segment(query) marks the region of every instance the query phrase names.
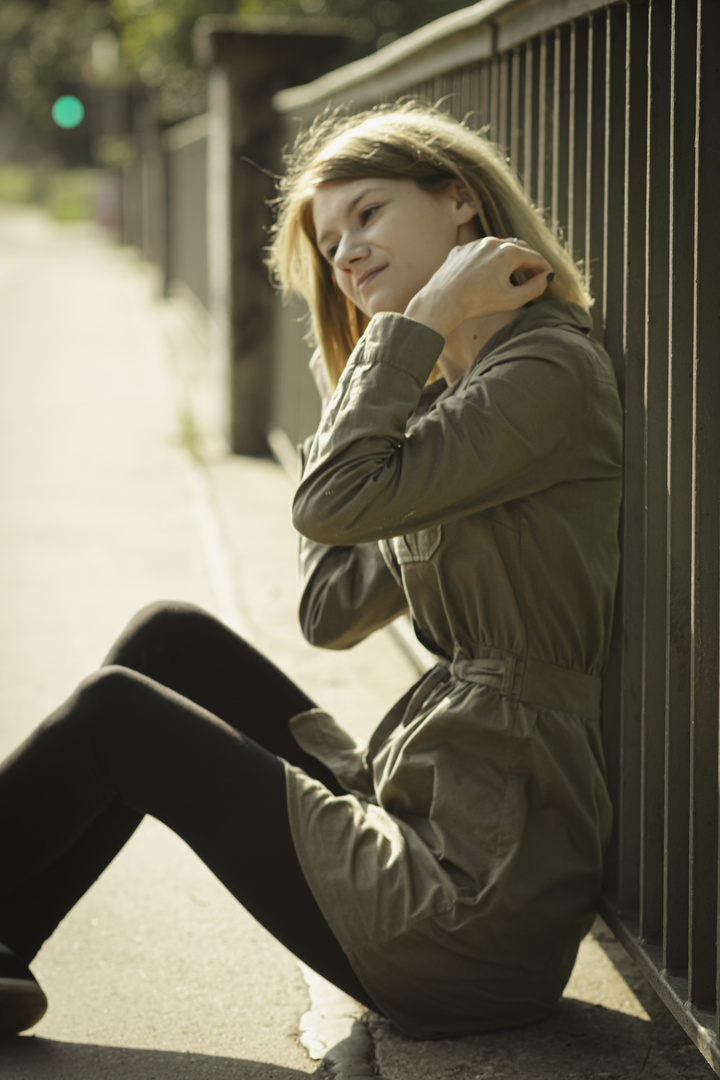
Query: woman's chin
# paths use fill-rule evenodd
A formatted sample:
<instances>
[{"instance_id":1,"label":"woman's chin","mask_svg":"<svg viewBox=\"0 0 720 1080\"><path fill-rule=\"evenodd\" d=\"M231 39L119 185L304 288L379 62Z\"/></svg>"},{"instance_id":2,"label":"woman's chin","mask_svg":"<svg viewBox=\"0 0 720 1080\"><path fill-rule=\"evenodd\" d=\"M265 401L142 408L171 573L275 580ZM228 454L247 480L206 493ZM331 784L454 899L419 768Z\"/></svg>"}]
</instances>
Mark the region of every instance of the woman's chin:
<instances>
[{"instance_id":1,"label":"woman's chin","mask_svg":"<svg viewBox=\"0 0 720 1080\"><path fill-rule=\"evenodd\" d=\"M388 300L383 300L381 297L376 300L367 302L362 309L368 317L382 313L395 313L402 314L408 304L402 304Z\"/></svg>"}]
</instances>

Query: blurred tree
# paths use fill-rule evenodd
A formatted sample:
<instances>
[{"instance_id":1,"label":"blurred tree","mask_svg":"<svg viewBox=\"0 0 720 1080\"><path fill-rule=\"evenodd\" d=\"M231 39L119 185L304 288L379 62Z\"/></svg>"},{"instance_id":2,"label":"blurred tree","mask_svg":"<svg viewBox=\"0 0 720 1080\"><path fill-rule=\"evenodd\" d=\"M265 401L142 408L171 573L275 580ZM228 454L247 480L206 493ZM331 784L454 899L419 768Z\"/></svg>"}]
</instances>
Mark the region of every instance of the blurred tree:
<instances>
[{"instance_id":1,"label":"blurred tree","mask_svg":"<svg viewBox=\"0 0 720 1080\"><path fill-rule=\"evenodd\" d=\"M5 158L44 159L50 152L70 161L88 161L95 127L108 111L98 99L96 88L103 84L112 88L122 85L124 77L118 66L118 37L120 29L113 17L109 4L98 0L1 0L0 5L0 154ZM64 94L77 94L86 109L86 122L75 131L59 133L52 116L52 104Z\"/></svg>"},{"instance_id":2,"label":"blurred tree","mask_svg":"<svg viewBox=\"0 0 720 1080\"><path fill-rule=\"evenodd\" d=\"M206 76L194 63L192 40L193 27L200 17L207 14L237 14L238 0L154 0L109 0L109 6L119 33L119 62L121 70L133 74L152 93L160 119L167 121L175 121L202 111L205 104Z\"/></svg>"},{"instance_id":3,"label":"blurred tree","mask_svg":"<svg viewBox=\"0 0 720 1080\"><path fill-rule=\"evenodd\" d=\"M212 0L211 5L205 0L108 0L113 17L120 29L121 57L124 66L137 72L143 83L157 90L159 112L164 119L171 120L203 109L205 83L204 74L194 66L192 51L192 29L198 18L208 13L221 14L339 18L347 21L352 37L347 55L341 58L341 62L359 57L449 12L468 5L459 0Z\"/></svg>"},{"instance_id":4,"label":"blurred tree","mask_svg":"<svg viewBox=\"0 0 720 1080\"><path fill-rule=\"evenodd\" d=\"M78 55L90 46L93 29L84 18L88 4L82 0L5 0L0 6L0 105L6 143L9 136L17 137L27 127L34 129L41 138L48 135L52 129L51 105L57 96L80 77Z\"/></svg>"},{"instance_id":5,"label":"blurred tree","mask_svg":"<svg viewBox=\"0 0 720 1080\"><path fill-rule=\"evenodd\" d=\"M343 61L365 54L464 4L455 0L227 0L37 0L0 0L0 140L4 145L3 156L14 157L16 146L28 142L44 152L53 145L55 131L51 115L52 103L62 94L75 92L88 99L99 88L107 90L144 86L160 119L170 123L203 110L207 77L193 62L192 29L199 16L208 14L277 15L317 17L340 17L349 21L354 42ZM91 106L84 137L92 136L93 110ZM122 124L116 123L112 135L122 135Z\"/></svg>"}]
</instances>

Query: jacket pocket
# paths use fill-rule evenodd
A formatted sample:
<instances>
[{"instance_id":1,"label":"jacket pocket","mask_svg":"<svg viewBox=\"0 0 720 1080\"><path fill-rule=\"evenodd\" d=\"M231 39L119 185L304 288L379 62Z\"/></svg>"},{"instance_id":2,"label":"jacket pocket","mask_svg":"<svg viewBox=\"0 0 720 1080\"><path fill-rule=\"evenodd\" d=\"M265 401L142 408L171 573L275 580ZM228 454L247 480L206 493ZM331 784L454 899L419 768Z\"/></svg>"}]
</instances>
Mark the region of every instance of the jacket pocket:
<instances>
[{"instance_id":1,"label":"jacket pocket","mask_svg":"<svg viewBox=\"0 0 720 1080\"><path fill-rule=\"evenodd\" d=\"M395 537L390 540L393 551L399 564L428 561L433 555L441 543L442 535L442 526L438 525L403 536Z\"/></svg>"}]
</instances>

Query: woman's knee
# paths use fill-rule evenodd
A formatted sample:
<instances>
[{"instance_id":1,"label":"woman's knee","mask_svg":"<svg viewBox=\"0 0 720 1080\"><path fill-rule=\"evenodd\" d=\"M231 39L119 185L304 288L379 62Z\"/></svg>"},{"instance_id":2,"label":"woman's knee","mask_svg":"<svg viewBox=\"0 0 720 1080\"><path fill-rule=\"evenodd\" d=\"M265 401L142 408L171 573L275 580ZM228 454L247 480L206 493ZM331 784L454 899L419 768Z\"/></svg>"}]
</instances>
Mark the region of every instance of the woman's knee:
<instances>
[{"instance_id":1,"label":"woman's knee","mask_svg":"<svg viewBox=\"0 0 720 1080\"><path fill-rule=\"evenodd\" d=\"M134 615L111 649L104 662L104 666L120 665L151 674L153 656L175 650L180 646L190 643L200 627L213 617L195 605L181 601L158 601L145 606Z\"/></svg>"},{"instance_id":2,"label":"woman's knee","mask_svg":"<svg viewBox=\"0 0 720 1080\"><path fill-rule=\"evenodd\" d=\"M117 665L110 665L91 674L80 683L75 692L45 723L47 728L47 747L56 749L59 756L71 749L72 754L96 785L105 803L130 789L141 765L153 758L157 764L162 749L173 734L167 723L167 698L155 683L139 673ZM127 802L142 811L143 807L137 803Z\"/></svg>"},{"instance_id":3,"label":"woman's knee","mask_svg":"<svg viewBox=\"0 0 720 1080\"><path fill-rule=\"evenodd\" d=\"M136 706L139 697L145 696L146 681L134 671L119 665L107 665L85 678L79 685L75 694L75 712L80 716L86 716L91 719L113 715L125 715Z\"/></svg>"},{"instance_id":4,"label":"woman's knee","mask_svg":"<svg viewBox=\"0 0 720 1080\"><path fill-rule=\"evenodd\" d=\"M125 727L126 718L139 714L143 692L140 684L147 685L147 681L133 671L117 666L108 666L97 671L85 678L65 702L61 705L39 726L38 733L47 730L51 738L62 737L79 738L82 744L89 737L93 740L102 731Z\"/></svg>"},{"instance_id":5,"label":"woman's knee","mask_svg":"<svg viewBox=\"0 0 720 1080\"><path fill-rule=\"evenodd\" d=\"M176 632L178 626L185 623L190 623L212 617L197 605L182 601L161 600L150 603L139 610L131 619L123 635L131 637L150 636L155 639L164 637Z\"/></svg>"}]
</instances>

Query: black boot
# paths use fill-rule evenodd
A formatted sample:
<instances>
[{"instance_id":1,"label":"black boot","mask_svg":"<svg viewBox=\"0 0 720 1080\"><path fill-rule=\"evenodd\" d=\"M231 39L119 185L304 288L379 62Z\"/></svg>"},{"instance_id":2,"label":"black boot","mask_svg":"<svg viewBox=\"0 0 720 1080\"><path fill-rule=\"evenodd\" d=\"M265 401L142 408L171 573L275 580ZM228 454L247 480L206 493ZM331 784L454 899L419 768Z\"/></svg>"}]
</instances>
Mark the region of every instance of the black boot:
<instances>
[{"instance_id":1,"label":"black boot","mask_svg":"<svg viewBox=\"0 0 720 1080\"><path fill-rule=\"evenodd\" d=\"M47 1008L47 998L27 966L19 956L0 942L0 1036L12 1035L30 1028L41 1019Z\"/></svg>"}]
</instances>

